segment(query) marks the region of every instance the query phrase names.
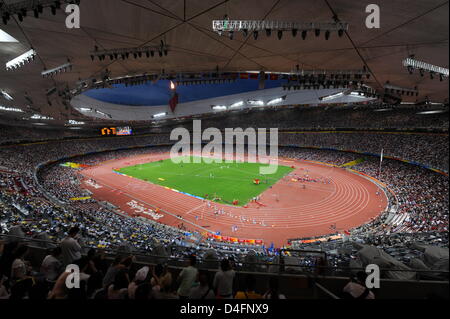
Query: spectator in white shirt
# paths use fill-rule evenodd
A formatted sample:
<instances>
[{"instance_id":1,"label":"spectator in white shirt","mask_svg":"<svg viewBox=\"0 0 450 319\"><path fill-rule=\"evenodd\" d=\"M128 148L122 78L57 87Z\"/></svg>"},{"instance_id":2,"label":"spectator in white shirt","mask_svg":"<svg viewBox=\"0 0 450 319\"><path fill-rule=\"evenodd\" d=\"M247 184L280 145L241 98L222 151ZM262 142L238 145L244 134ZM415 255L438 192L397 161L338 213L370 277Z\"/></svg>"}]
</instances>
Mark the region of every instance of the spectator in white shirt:
<instances>
[{"instance_id":1,"label":"spectator in white shirt","mask_svg":"<svg viewBox=\"0 0 450 319\"><path fill-rule=\"evenodd\" d=\"M221 269L216 274L214 280L213 286L216 292L217 297L223 299L233 299L233 284L235 276L235 271L231 267L230 263L228 259L223 259L221 263Z\"/></svg>"},{"instance_id":2,"label":"spectator in white shirt","mask_svg":"<svg viewBox=\"0 0 450 319\"><path fill-rule=\"evenodd\" d=\"M76 239L80 230L78 227L74 227L69 230L68 236L62 240L60 244L62 252L63 263L66 265L72 264L78 260L82 258L81 253L82 249L80 245Z\"/></svg>"},{"instance_id":3,"label":"spectator in white shirt","mask_svg":"<svg viewBox=\"0 0 450 319\"><path fill-rule=\"evenodd\" d=\"M29 251L27 246L19 246L14 254L15 257L11 267L11 279L14 280L19 280L27 278L28 268L24 259L25 254Z\"/></svg>"},{"instance_id":4,"label":"spectator in white shirt","mask_svg":"<svg viewBox=\"0 0 450 319\"><path fill-rule=\"evenodd\" d=\"M179 284L178 294L181 300L182 299L188 299L191 289L194 284L196 279L197 279L198 271L195 267L196 263L196 257L192 255L189 258L189 263L188 267L184 268L179 275L177 280Z\"/></svg>"},{"instance_id":5,"label":"spectator in white shirt","mask_svg":"<svg viewBox=\"0 0 450 319\"><path fill-rule=\"evenodd\" d=\"M47 281L51 282L55 282L58 278L62 271L62 264L59 258L61 254L61 248L59 247L55 247L51 252L51 254L47 255L44 259L41 265L40 271L45 277Z\"/></svg>"}]
</instances>

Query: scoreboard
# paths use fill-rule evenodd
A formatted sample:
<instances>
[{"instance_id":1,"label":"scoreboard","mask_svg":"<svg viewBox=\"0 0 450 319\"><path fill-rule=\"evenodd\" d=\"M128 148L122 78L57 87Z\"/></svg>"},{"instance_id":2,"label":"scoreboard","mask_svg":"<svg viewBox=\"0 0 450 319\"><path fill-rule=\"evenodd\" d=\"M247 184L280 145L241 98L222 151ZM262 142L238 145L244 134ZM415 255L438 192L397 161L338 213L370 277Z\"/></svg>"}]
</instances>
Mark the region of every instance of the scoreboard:
<instances>
[{"instance_id":1,"label":"scoreboard","mask_svg":"<svg viewBox=\"0 0 450 319\"><path fill-rule=\"evenodd\" d=\"M101 131L102 136L114 135L115 136L127 136L132 135L132 131L133 132L131 127L112 127L110 128L103 128Z\"/></svg>"}]
</instances>

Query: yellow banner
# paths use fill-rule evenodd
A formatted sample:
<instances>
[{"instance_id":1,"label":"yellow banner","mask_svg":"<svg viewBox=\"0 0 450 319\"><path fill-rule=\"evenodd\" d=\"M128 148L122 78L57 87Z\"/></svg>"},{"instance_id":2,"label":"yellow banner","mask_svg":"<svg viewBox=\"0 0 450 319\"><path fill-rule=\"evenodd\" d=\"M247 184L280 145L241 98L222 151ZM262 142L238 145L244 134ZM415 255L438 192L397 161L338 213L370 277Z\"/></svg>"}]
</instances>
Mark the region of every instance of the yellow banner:
<instances>
[{"instance_id":1,"label":"yellow banner","mask_svg":"<svg viewBox=\"0 0 450 319\"><path fill-rule=\"evenodd\" d=\"M358 159L354 161L347 163L339 167L351 167L359 164L365 162L365 159L363 158L359 158L361 159Z\"/></svg>"},{"instance_id":2,"label":"yellow banner","mask_svg":"<svg viewBox=\"0 0 450 319\"><path fill-rule=\"evenodd\" d=\"M79 201L88 200L92 198L92 197L89 196L87 197L71 198L70 200L73 201Z\"/></svg>"}]
</instances>

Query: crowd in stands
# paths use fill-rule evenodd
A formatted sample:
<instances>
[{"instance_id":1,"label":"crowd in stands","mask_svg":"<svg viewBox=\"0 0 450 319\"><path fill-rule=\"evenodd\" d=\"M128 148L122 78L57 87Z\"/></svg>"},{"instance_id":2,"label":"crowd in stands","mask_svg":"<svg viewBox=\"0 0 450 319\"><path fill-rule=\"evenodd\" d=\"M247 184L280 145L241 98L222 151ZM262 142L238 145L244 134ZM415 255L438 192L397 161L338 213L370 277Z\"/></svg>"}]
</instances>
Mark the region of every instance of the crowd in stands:
<instances>
[{"instance_id":1,"label":"crowd in stands","mask_svg":"<svg viewBox=\"0 0 450 319\"><path fill-rule=\"evenodd\" d=\"M71 156L141 145L155 145L168 143L167 135L151 135L153 136L61 142L23 146L0 146L0 233L11 233L11 229L23 228L18 237L39 238L61 242L61 250L65 246L77 246L67 237L73 225L78 225L76 242L83 247L83 256L93 249L112 248L128 252L143 252L169 258L179 258L194 254L203 259L211 258L214 265L218 266L217 260L231 261L232 267L223 262L218 277L213 280L203 273L195 276L189 269L182 273L180 285L185 277L199 283L191 294L198 296L202 293L210 297L226 298L236 295L226 283L233 277L231 270L246 261L252 260L269 264L279 261L277 253L258 246L246 246L220 243L209 240L200 240L199 234L135 218L123 216L93 200L79 203L69 202L69 198L83 195L77 170L59 166L64 160L44 166L34 177L37 165ZM434 238L420 238L428 244L441 234L448 234L448 181L447 177L417 166L386 159L378 176L379 159L364 155L365 161L352 168L377 177L392 190L398 201L397 210L393 213L387 212L370 223L352 230L353 239L374 244L388 250L394 245L386 239L398 235L413 242L416 234L431 233ZM96 279L96 284L87 290L90 298L96 290L103 289L103 293L112 298L144 296L152 298L190 297L187 288L176 292L166 271L159 266L137 273L118 271L119 276L107 276L107 268L102 275L102 280ZM444 147L439 134L430 138L426 135L384 135L392 144L384 145L385 150L398 151L405 139L423 139L414 143L422 148L402 154L402 157L421 155L430 162L440 163L438 158L449 157L442 150L448 149L448 145ZM342 165L361 157L357 154L323 150L291 148L281 148L280 156ZM126 149L76 157L69 160L82 164L94 165L112 159L152 152L167 152L168 147ZM10 279L28 278L30 271L20 260L26 252L22 249L15 253L20 261L10 260L12 269L18 269ZM306 137L316 144L322 143L335 148L341 139L350 144L350 133L343 138L331 137L329 141L323 133ZM66 297L58 285L61 278L56 279L55 270L46 276L54 281L54 286L47 286L45 294L53 298ZM382 145L382 136L379 141L373 134L360 134L358 145L366 145L375 148ZM51 268L55 260L67 259L67 253L52 250L41 269ZM87 278L101 266L81 256L79 267L86 272ZM352 251L344 256L331 256L328 264L335 266L341 266L352 258ZM304 140L295 139L295 135L289 135L287 144L308 145ZM317 259L305 258L304 265L317 265ZM275 292L277 284L273 281L273 291L266 295L283 296ZM104 286L98 285L106 276L109 285ZM248 280L249 290L242 293L252 293L252 281ZM159 286L159 292L154 293L154 286ZM213 287L213 292L205 291L208 287ZM355 145L349 145L348 149L356 149ZM448 241L439 243L448 247ZM123 262L116 259L116 266ZM49 200L48 194L57 200ZM144 292L138 289L144 284ZM344 144L338 148L348 148ZM11 274L7 268L6 275ZM31 283L24 282L25 287Z\"/></svg>"},{"instance_id":2,"label":"crowd in stands","mask_svg":"<svg viewBox=\"0 0 450 319\"><path fill-rule=\"evenodd\" d=\"M419 128L448 130L449 124L448 113L442 114L420 115L419 110L412 108L406 108L383 112L365 108L356 109L353 107L342 107L336 108L330 107L304 108L300 107L291 109L277 109L261 111L257 109L248 110L246 114L238 113L233 113L221 116L216 114L217 118L207 118L202 121L203 127L209 127L226 128L228 123L233 123L233 127L240 127L245 129L249 127L258 128L267 128L276 127L280 129L337 129L341 128L372 129L376 130L385 128L396 129L415 129Z\"/></svg>"},{"instance_id":3,"label":"crowd in stands","mask_svg":"<svg viewBox=\"0 0 450 319\"><path fill-rule=\"evenodd\" d=\"M196 255L189 255L177 269L164 264L148 264L141 262L132 254L119 254L112 257L97 249L91 249L84 255L79 234L81 230L77 227L72 227L67 231L67 236L58 243L47 249L41 258L33 258L33 246L22 238L8 238L0 250L0 299L10 299L14 300L25 299L39 300L52 299L67 299L84 300L88 299L125 300L175 299L190 300L234 299L287 299L279 290L278 277L270 277L266 287L259 286L259 292L257 292L255 275L247 275L243 283L237 282L233 259L222 258L218 271L212 271L198 267ZM80 289L71 289L65 284L70 272L67 267L77 266L80 272Z\"/></svg>"}]
</instances>

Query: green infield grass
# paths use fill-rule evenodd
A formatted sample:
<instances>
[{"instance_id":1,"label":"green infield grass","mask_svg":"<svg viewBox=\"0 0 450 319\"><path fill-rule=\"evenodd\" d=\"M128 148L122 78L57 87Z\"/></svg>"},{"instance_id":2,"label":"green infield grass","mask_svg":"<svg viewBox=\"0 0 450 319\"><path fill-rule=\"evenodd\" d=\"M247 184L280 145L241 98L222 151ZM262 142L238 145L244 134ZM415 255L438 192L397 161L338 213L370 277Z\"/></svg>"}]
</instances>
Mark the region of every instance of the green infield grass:
<instances>
[{"instance_id":1,"label":"green infield grass","mask_svg":"<svg viewBox=\"0 0 450 319\"><path fill-rule=\"evenodd\" d=\"M203 162L194 164L192 156L189 163L174 164L170 159L122 168L118 172L128 176L173 189L185 193L203 198L207 198L221 203L230 204L237 200L239 202L238 206L244 206L253 198L261 194L293 170L291 167L283 166L278 166L276 173L269 175L260 175L259 168L267 165L256 163L237 162L231 163L205 163L202 158L197 158ZM260 184L256 185L253 181L260 179Z\"/></svg>"}]
</instances>

